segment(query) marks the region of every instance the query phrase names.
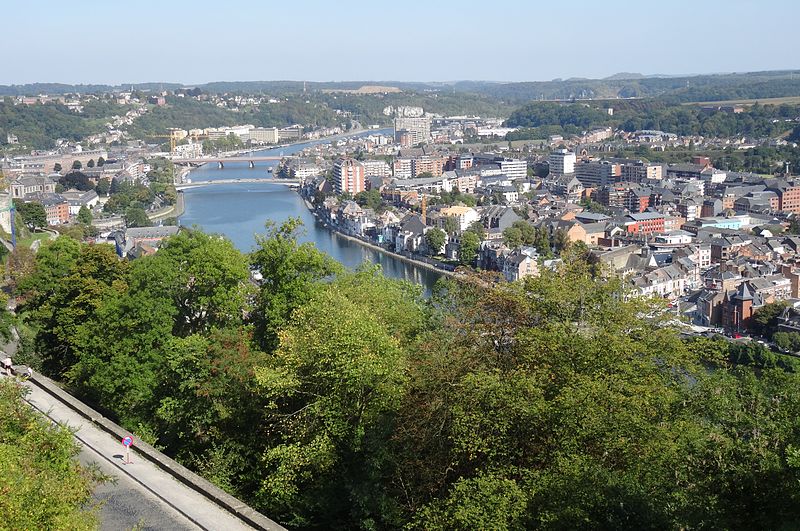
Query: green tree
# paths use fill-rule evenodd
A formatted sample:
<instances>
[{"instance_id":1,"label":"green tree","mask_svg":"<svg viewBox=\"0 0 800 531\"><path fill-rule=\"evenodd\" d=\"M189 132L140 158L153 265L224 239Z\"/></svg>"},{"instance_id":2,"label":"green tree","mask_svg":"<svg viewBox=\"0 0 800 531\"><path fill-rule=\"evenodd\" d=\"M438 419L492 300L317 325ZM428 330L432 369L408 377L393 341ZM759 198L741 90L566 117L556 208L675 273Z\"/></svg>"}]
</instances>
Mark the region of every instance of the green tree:
<instances>
[{"instance_id":1,"label":"green tree","mask_svg":"<svg viewBox=\"0 0 800 531\"><path fill-rule=\"evenodd\" d=\"M550 241L549 233L546 227L540 227L536 233L536 239L534 244L540 256L548 258L552 257L552 249Z\"/></svg>"},{"instance_id":2,"label":"green tree","mask_svg":"<svg viewBox=\"0 0 800 531\"><path fill-rule=\"evenodd\" d=\"M299 243L298 238L302 230L302 221L297 218L291 218L279 226L272 222L266 222L266 235L256 235L256 249L251 255L251 264L263 277L256 300L256 311L251 315L255 326L255 337L261 349L268 352L274 349L278 341L278 332L286 323L293 310L306 301L320 288L316 281L339 273L343 270L340 264L320 251L311 243Z\"/></svg>"},{"instance_id":3,"label":"green tree","mask_svg":"<svg viewBox=\"0 0 800 531\"><path fill-rule=\"evenodd\" d=\"M54 168L54 172L61 172L62 168L62 165L59 163L55 163Z\"/></svg>"},{"instance_id":4,"label":"green tree","mask_svg":"<svg viewBox=\"0 0 800 531\"><path fill-rule=\"evenodd\" d=\"M98 157L97 164L98 167L100 167L104 166L105 162L105 159L101 156L102 157Z\"/></svg>"},{"instance_id":5,"label":"green tree","mask_svg":"<svg viewBox=\"0 0 800 531\"><path fill-rule=\"evenodd\" d=\"M152 223L144 209L136 207L129 207L125 212L124 219L126 226L131 228L136 227L145 227L152 226Z\"/></svg>"},{"instance_id":6,"label":"green tree","mask_svg":"<svg viewBox=\"0 0 800 531\"><path fill-rule=\"evenodd\" d=\"M82 205L79 210L77 217L77 222L84 224L89 225L93 222L93 217L91 211L84 205Z\"/></svg>"},{"instance_id":7,"label":"green tree","mask_svg":"<svg viewBox=\"0 0 800 531\"><path fill-rule=\"evenodd\" d=\"M787 307L787 303L783 301L767 304L755 311L752 319L752 323L751 327L756 334L766 337L771 337L777 327L778 319Z\"/></svg>"},{"instance_id":8,"label":"green tree","mask_svg":"<svg viewBox=\"0 0 800 531\"><path fill-rule=\"evenodd\" d=\"M91 502L93 489L100 479L99 475L81 467L77 461L79 449L69 428L54 425L47 419L37 413L24 401L22 387L14 384L10 379L0 380L0 416L3 420L0 426L0 482L3 486L3 495L0 499L0 511L3 515L2 529L58 529L91 530L98 528L97 510Z\"/></svg>"},{"instance_id":9,"label":"green tree","mask_svg":"<svg viewBox=\"0 0 800 531\"><path fill-rule=\"evenodd\" d=\"M477 256L477 253L480 245L480 241L475 233L470 231L462 233L459 251L459 259L462 264L469 265L473 264Z\"/></svg>"},{"instance_id":10,"label":"green tree","mask_svg":"<svg viewBox=\"0 0 800 531\"><path fill-rule=\"evenodd\" d=\"M82 191L87 191L93 189L94 185L86 175L79 171L71 171L59 179L59 183L66 189L76 189Z\"/></svg>"},{"instance_id":11,"label":"green tree","mask_svg":"<svg viewBox=\"0 0 800 531\"><path fill-rule=\"evenodd\" d=\"M266 365L256 370L262 396L268 399L269 426L278 436L277 443L266 450L264 457L265 475L259 495L272 514L281 515L281 520L292 526L328 528L352 528L396 526L396 503L386 490L392 458L382 440L392 430L393 420L405 394L408 380L405 370L406 347L425 321L418 300L419 290L409 291L406 285L386 280L377 270L369 270L353 275L346 275L320 291L294 312L291 323L281 334L280 346ZM341 504L343 497L353 503Z\"/></svg>"},{"instance_id":12,"label":"green tree","mask_svg":"<svg viewBox=\"0 0 800 531\"><path fill-rule=\"evenodd\" d=\"M555 231L553 239L553 246L557 254L559 254L566 249L567 249L570 244L569 238L566 232L562 228Z\"/></svg>"},{"instance_id":13,"label":"green tree","mask_svg":"<svg viewBox=\"0 0 800 531\"><path fill-rule=\"evenodd\" d=\"M525 245L534 245L536 238L536 230L533 225L526 221L522 220L518 220L513 223L512 226L520 231L521 242Z\"/></svg>"},{"instance_id":14,"label":"green tree","mask_svg":"<svg viewBox=\"0 0 800 531\"><path fill-rule=\"evenodd\" d=\"M72 167L73 170L78 170L82 169L82 164L80 160L74 160L71 167Z\"/></svg>"},{"instance_id":15,"label":"green tree","mask_svg":"<svg viewBox=\"0 0 800 531\"><path fill-rule=\"evenodd\" d=\"M87 163L87 167L89 168L93 168L95 167L95 163L94 159L90 159Z\"/></svg>"},{"instance_id":16,"label":"green tree","mask_svg":"<svg viewBox=\"0 0 800 531\"><path fill-rule=\"evenodd\" d=\"M511 248L517 248L521 246L523 242L522 232L519 228L512 226L504 229L502 234L506 244Z\"/></svg>"},{"instance_id":17,"label":"green tree","mask_svg":"<svg viewBox=\"0 0 800 531\"><path fill-rule=\"evenodd\" d=\"M47 227L47 213L42 203L37 201L22 202L14 200L14 206L16 211L26 226L33 231L39 228Z\"/></svg>"},{"instance_id":18,"label":"green tree","mask_svg":"<svg viewBox=\"0 0 800 531\"><path fill-rule=\"evenodd\" d=\"M354 200L361 206L369 208L373 210L378 210L382 205L382 199L378 190L362 191L355 195Z\"/></svg>"},{"instance_id":19,"label":"green tree","mask_svg":"<svg viewBox=\"0 0 800 531\"><path fill-rule=\"evenodd\" d=\"M428 248L431 255L436 255L440 253L447 239L447 234L443 230L436 228L432 228L425 233L425 237Z\"/></svg>"},{"instance_id":20,"label":"green tree","mask_svg":"<svg viewBox=\"0 0 800 531\"><path fill-rule=\"evenodd\" d=\"M108 195L111 189L111 182L107 177L99 179L95 189L98 195Z\"/></svg>"},{"instance_id":21,"label":"green tree","mask_svg":"<svg viewBox=\"0 0 800 531\"><path fill-rule=\"evenodd\" d=\"M252 498L252 493L261 489L261 460L265 443L269 436L265 430L264 415L268 403L259 395L254 374L254 368L269 363L269 356L252 348L249 331L243 328L214 329L208 336L195 334L182 338L172 338L164 348L164 364L159 372L160 383L156 392L158 405L154 415L159 444L186 465L202 472L205 477L228 492L243 499Z\"/></svg>"},{"instance_id":22,"label":"green tree","mask_svg":"<svg viewBox=\"0 0 800 531\"><path fill-rule=\"evenodd\" d=\"M475 233L479 240L482 241L486 239L486 231L484 226L481 221L475 221L470 224L467 231Z\"/></svg>"},{"instance_id":23,"label":"green tree","mask_svg":"<svg viewBox=\"0 0 800 531\"><path fill-rule=\"evenodd\" d=\"M460 229L458 221L454 216L444 216L443 228L444 232L451 236L457 233Z\"/></svg>"}]
</instances>

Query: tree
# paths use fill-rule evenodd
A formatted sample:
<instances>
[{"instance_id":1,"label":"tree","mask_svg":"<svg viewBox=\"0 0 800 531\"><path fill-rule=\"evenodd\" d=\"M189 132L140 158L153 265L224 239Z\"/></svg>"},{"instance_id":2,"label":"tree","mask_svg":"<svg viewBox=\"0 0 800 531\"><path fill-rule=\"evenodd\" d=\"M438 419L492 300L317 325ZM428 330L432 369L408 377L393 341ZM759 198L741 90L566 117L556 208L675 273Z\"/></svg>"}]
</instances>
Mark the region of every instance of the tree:
<instances>
[{"instance_id":1,"label":"tree","mask_svg":"<svg viewBox=\"0 0 800 531\"><path fill-rule=\"evenodd\" d=\"M87 163L87 167L89 168L93 168L95 167L95 163L94 159L90 159Z\"/></svg>"},{"instance_id":2,"label":"tree","mask_svg":"<svg viewBox=\"0 0 800 531\"><path fill-rule=\"evenodd\" d=\"M766 337L771 337L776 330L778 319L789 304L783 301L767 304L754 312L751 327L756 334Z\"/></svg>"},{"instance_id":3,"label":"tree","mask_svg":"<svg viewBox=\"0 0 800 531\"><path fill-rule=\"evenodd\" d=\"M520 229L516 227L512 226L503 230L503 237L507 246L511 248L517 248L521 246L523 242L522 233Z\"/></svg>"},{"instance_id":4,"label":"tree","mask_svg":"<svg viewBox=\"0 0 800 531\"><path fill-rule=\"evenodd\" d=\"M432 255L440 254L442 249L444 246L447 239L447 234L443 230L436 228L432 228L425 233L425 237L429 252Z\"/></svg>"},{"instance_id":5,"label":"tree","mask_svg":"<svg viewBox=\"0 0 800 531\"><path fill-rule=\"evenodd\" d=\"M62 165L59 163L55 163L54 168L54 172L61 172L62 168Z\"/></svg>"},{"instance_id":6,"label":"tree","mask_svg":"<svg viewBox=\"0 0 800 531\"><path fill-rule=\"evenodd\" d=\"M392 468L392 456L382 441L391 430L408 385L405 369L407 347L425 321L418 302L419 290L410 293L402 283L389 281L374 269L342 277L320 291L294 312L291 322L282 333L279 348L256 373L261 395L268 400L268 427L277 437L275 444L266 449L263 460L265 473L259 497L266 503L270 513L279 515L291 526L311 528L330 528L397 527L378 522L392 523L397 507L387 488ZM353 503L341 504L342 496Z\"/></svg>"},{"instance_id":7,"label":"tree","mask_svg":"<svg viewBox=\"0 0 800 531\"><path fill-rule=\"evenodd\" d=\"M569 246L570 242L568 235L563 229L559 229L555 231L553 241L553 246L557 254L559 254Z\"/></svg>"},{"instance_id":8,"label":"tree","mask_svg":"<svg viewBox=\"0 0 800 531\"><path fill-rule=\"evenodd\" d=\"M94 185L86 175L79 171L71 171L60 178L58 182L66 189L76 189L82 191L86 191L94 189Z\"/></svg>"},{"instance_id":9,"label":"tree","mask_svg":"<svg viewBox=\"0 0 800 531\"><path fill-rule=\"evenodd\" d=\"M457 233L460 229L459 224L457 220L454 216L445 216L443 226L444 232L451 236Z\"/></svg>"},{"instance_id":10,"label":"tree","mask_svg":"<svg viewBox=\"0 0 800 531\"><path fill-rule=\"evenodd\" d=\"M14 205L16 210L23 222L32 232L38 228L43 228L48 226L47 213L42 203L37 201L23 202L19 202L15 200Z\"/></svg>"},{"instance_id":11,"label":"tree","mask_svg":"<svg viewBox=\"0 0 800 531\"><path fill-rule=\"evenodd\" d=\"M72 169L75 170L79 170L82 168L82 164L80 160L74 160L74 162L72 164Z\"/></svg>"},{"instance_id":12,"label":"tree","mask_svg":"<svg viewBox=\"0 0 800 531\"><path fill-rule=\"evenodd\" d=\"M91 211L84 205L82 205L79 210L77 217L77 222L84 224L89 225L93 222L93 217Z\"/></svg>"},{"instance_id":13,"label":"tree","mask_svg":"<svg viewBox=\"0 0 800 531\"><path fill-rule=\"evenodd\" d=\"M136 207L130 207L125 211L124 220L128 228L138 227L147 227L152 226L152 223L144 209Z\"/></svg>"},{"instance_id":14,"label":"tree","mask_svg":"<svg viewBox=\"0 0 800 531\"><path fill-rule=\"evenodd\" d=\"M378 210L382 205L382 199L379 191L377 190L362 191L355 195L354 200L361 206L369 208L373 210Z\"/></svg>"},{"instance_id":15,"label":"tree","mask_svg":"<svg viewBox=\"0 0 800 531\"><path fill-rule=\"evenodd\" d=\"M467 230L467 231L475 233L479 240L482 241L486 239L486 231L484 226L480 220L471 223Z\"/></svg>"},{"instance_id":16,"label":"tree","mask_svg":"<svg viewBox=\"0 0 800 531\"><path fill-rule=\"evenodd\" d=\"M99 179L95 189L98 195L108 195L111 189L111 182L107 177Z\"/></svg>"},{"instance_id":17,"label":"tree","mask_svg":"<svg viewBox=\"0 0 800 531\"><path fill-rule=\"evenodd\" d=\"M537 231L536 235L536 239L534 244L540 256L547 257L547 258L552 257L552 250L548 231L546 227L540 227Z\"/></svg>"},{"instance_id":18,"label":"tree","mask_svg":"<svg viewBox=\"0 0 800 531\"><path fill-rule=\"evenodd\" d=\"M98 157L97 164L98 167L100 167L104 166L105 162L105 159L101 156L102 157Z\"/></svg>"},{"instance_id":19,"label":"tree","mask_svg":"<svg viewBox=\"0 0 800 531\"><path fill-rule=\"evenodd\" d=\"M525 245L534 245L536 238L536 230L534 226L527 221L521 220L513 222L512 226L520 231L521 242Z\"/></svg>"},{"instance_id":20,"label":"tree","mask_svg":"<svg viewBox=\"0 0 800 531\"><path fill-rule=\"evenodd\" d=\"M474 232L467 231L462 234L459 252L459 259L462 264L466 265L470 265L474 263L480 244L480 242L477 236Z\"/></svg>"},{"instance_id":21,"label":"tree","mask_svg":"<svg viewBox=\"0 0 800 531\"><path fill-rule=\"evenodd\" d=\"M4 529L63 529L86 530L97 529L98 515L91 502L93 489L100 480L99 474L84 468L77 461L79 449L69 428L65 426L57 426L36 412L23 400L23 388L6 378L0 381L0 417L3 421L0 431L0 452L3 456L0 468L0 484L4 485L0 505Z\"/></svg>"},{"instance_id":22,"label":"tree","mask_svg":"<svg viewBox=\"0 0 800 531\"><path fill-rule=\"evenodd\" d=\"M256 311L252 313L252 320L255 326L254 335L259 347L266 352L272 351L277 344L279 331L286 323L293 310L310 299L319 288L317 281L340 273L343 269L340 264L327 255L321 252L311 242L299 243L298 238L302 230L302 221L298 218L290 218L280 226L272 222L266 222L266 235L256 235L256 250L250 255L251 265L263 276L255 304Z\"/></svg>"}]
</instances>

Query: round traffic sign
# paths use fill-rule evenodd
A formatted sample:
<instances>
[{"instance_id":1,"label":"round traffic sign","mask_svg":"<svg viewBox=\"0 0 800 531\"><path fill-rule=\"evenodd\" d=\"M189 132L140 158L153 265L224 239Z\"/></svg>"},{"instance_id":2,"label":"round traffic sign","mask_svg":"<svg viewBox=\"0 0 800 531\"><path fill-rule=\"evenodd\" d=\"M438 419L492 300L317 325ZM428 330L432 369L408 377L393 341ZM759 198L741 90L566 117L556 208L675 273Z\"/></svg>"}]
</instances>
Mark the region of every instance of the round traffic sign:
<instances>
[{"instance_id":1,"label":"round traffic sign","mask_svg":"<svg viewBox=\"0 0 800 531\"><path fill-rule=\"evenodd\" d=\"M122 439L122 444L127 447L131 446L133 442L133 441L132 437L128 436L127 436Z\"/></svg>"}]
</instances>

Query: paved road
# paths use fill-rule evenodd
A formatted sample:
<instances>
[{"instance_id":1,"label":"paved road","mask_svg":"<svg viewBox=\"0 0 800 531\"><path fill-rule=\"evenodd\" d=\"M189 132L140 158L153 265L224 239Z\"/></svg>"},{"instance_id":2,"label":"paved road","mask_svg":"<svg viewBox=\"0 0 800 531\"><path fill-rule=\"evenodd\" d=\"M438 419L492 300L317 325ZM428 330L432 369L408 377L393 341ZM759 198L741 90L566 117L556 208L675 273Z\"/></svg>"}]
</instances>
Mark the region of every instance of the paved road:
<instances>
[{"instance_id":1,"label":"paved road","mask_svg":"<svg viewBox=\"0 0 800 531\"><path fill-rule=\"evenodd\" d=\"M179 482L152 463L137 456L135 451L131 452L132 464L123 464L123 448L120 442L35 385L25 382L30 391L27 397L28 402L56 422L67 425L76 431L75 436L83 448L79 458L84 463L96 462L103 472L116 478L115 482L102 485L95 491L95 499L105 502L100 513L102 529L119 530L135 528L145 530L247 530L252 529L223 509L212 503L202 495Z\"/></svg>"}]
</instances>

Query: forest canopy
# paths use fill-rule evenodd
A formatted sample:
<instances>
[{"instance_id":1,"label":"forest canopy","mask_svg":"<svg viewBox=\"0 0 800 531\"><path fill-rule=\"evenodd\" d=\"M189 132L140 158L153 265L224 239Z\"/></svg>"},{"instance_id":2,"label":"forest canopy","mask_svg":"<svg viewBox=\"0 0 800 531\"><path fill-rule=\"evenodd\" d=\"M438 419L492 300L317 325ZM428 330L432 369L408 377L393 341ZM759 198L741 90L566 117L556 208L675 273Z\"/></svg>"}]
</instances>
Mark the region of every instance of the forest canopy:
<instances>
[{"instance_id":1,"label":"forest canopy","mask_svg":"<svg viewBox=\"0 0 800 531\"><path fill-rule=\"evenodd\" d=\"M770 356L736 351L721 339L685 340L667 324L663 302L626 296L626 283L586 262L579 249L565 250L563 266L517 283L493 283L489 277L469 276L442 282L428 300L417 286L385 278L374 265L348 272L309 243L298 243L299 221L291 220L282 226L269 225L250 255L242 254L225 238L185 229L164 243L158 253L129 262L119 261L109 246L82 244L62 237L43 245L29 274L19 282L20 313L31 334L39 368L88 401L111 410L125 427L146 435L169 454L281 523L295 529L590 529L787 528L800 519L797 483L800 478L800 378L793 364L761 363ZM260 270L264 281L251 283L250 268Z\"/></svg>"}]
</instances>

